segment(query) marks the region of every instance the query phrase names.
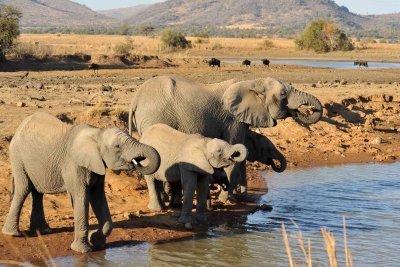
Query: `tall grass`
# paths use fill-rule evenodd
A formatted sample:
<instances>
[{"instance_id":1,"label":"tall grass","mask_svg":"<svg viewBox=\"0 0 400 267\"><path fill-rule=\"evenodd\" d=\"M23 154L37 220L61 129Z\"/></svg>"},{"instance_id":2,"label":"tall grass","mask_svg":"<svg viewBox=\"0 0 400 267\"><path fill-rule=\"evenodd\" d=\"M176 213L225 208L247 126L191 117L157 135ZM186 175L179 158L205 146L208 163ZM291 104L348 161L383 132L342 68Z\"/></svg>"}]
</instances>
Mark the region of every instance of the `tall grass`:
<instances>
[{"instance_id":1,"label":"tall grass","mask_svg":"<svg viewBox=\"0 0 400 267\"><path fill-rule=\"evenodd\" d=\"M326 228L321 228L321 233L323 238L328 259L329 263L328 262L327 266L334 267L338 267L336 245L336 240L333 233L329 232ZM307 247L305 245L303 241L303 235L297 224L293 221L292 221L298 230L297 237L298 245L304 256L304 259L308 267L312 267L311 241L308 238ZM286 229L285 224L282 224L282 233L286 251L288 256L289 264L292 267L296 266L296 260L293 256L291 246L289 242L288 235ZM346 267L352 267L353 265L351 253L347 245L347 238L345 217L343 215L343 230L344 228L343 236L344 248Z\"/></svg>"}]
</instances>

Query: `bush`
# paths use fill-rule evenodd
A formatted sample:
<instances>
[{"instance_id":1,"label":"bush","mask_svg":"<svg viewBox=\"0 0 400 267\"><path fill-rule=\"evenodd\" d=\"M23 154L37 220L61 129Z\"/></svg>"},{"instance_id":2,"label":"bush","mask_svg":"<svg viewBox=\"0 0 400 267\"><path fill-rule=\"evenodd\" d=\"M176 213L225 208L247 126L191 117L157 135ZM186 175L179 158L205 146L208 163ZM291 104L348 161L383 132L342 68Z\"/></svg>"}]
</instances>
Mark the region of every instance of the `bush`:
<instances>
[{"instance_id":1,"label":"bush","mask_svg":"<svg viewBox=\"0 0 400 267\"><path fill-rule=\"evenodd\" d=\"M175 49L182 48L182 49L191 47L191 42L186 39L184 35L180 32L175 31L171 29L166 29L161 32L161 41L164 48L171 49Z\"/></svg>"},{"instance_id":2,"label":"bush","mask_svg":"<svg viewBox=\"0 0 400 267\"><path fill-rule=\"evenodd\" d=\"M274 47L274 43L271 41L267 39L266 39L264 40L263 40L261 44L262 48L266 48L267 49L272 48Z\"/></svg>"},{"instance_id":3,"label":"bush","mask_svg":"<svg viewBox=\"0 0 400 267\"><path fill-rule=\"evenodd\" d=\"M348 51L353 50L354 46L345 34L338 28L336 24L322 19L320 19L311 22L309 26L305 29L301 35L295 39L296 46L300 49L314 50L316 52L326 52L339 50Z\"/></svg>"},{"instance_id":4,"label":"bush","mask_svg":"<svg viewBox=\"0 0 400 267\"><path fill-rule=\"evenodd\" d=\"M4 6L0 6L0 61L5 61L5 54L12 49L14 45L14 41L19 34L20 34L19 29L19 20L22 16L22 13L16 8L12 6Z\"/></svg>"},{"instance_id":5,"label":"bush","mask_svg":"<svg viewBox=\"0 0 400 267\"><path fill-rule=\"evenodd\" d=\"M196 44L202 44L209 43L209 40L205 38L202 38L198 37L195 41Z\"/></svg>"},{"instance_id":6,"label":"bush","mask_svg":"<svg viewBox=\"0 0 400 267\"><path fill-rule=\"evenodd\" d=\"M126 38L125 42L122 42L115 45L113 49L114 53L115 54L120 55L129 54L135 47L133 40L130 38Z\"/></svg>"},{"instance_id":7,"label":"bush","mask_svg":"<svg viewBox=\"0 0 400 267\"><path fill-rule=\"evenodd\" d=\"M223 48L223 46L222 45L218 43L214 43L211 49L214 50L218 50Z\"/></svg>"}]
</instances>

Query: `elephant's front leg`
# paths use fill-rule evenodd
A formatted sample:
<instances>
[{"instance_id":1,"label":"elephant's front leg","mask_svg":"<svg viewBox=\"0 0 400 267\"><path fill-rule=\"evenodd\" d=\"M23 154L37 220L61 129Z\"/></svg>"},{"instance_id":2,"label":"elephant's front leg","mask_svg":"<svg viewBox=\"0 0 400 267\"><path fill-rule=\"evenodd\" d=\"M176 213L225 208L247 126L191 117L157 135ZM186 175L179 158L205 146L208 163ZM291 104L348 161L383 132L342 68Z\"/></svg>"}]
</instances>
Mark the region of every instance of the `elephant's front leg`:
<instances>
[{"instance_id":1,"label":"elephant's front leg","mask_svg":"<svg viewBox=\"0 0 400 267\"><path fill-rule=\"evenodd\" d=\"M76 185L74 189L71 193L73 201L74 217L74 240L71 245L71 249L78 252L84 253L92 251L92 249L88 241L88 220L89 198L89 190L86 186L82 185Z\"/></svg>"},{"instance_id":2,"label":"elephant's front leg","mask_svg":"<svg viewBox=\"0 0 400 267\"><path fill-rule=\"evenodd\" d=\"M100 248L104 248L106 243L106 237L110 235L112 230L112 221L104 189L104 175L103 177L99 177L98 181L90 188L90 192L89 196L90 204L97 218L99 225L98 230L91 231L89 235L89 240L92 245Z\"/></svg>"},{"instance_id":3,"label":"elephant's front leg","mask_svg":"<svg viewBox=\"0 0 400 267\"><path fill-rule=\"evenodd\" d=\"M246 197L247 195L247 182L246 165L246 161L244 161L239 164L239 177L240 192L242 196Z\"/></svg>"},{"instance_id":4,"label":"elephant's front leg","mask_svg":"<svg viewBox=\"0 0 400 267\"><path fill-rule=\"evenodd\" d=\"M191 171L188 171L184 169L181 169L181 181L183 189L183 203L181 215L179 219L179 222L184 223L193 223L192 216L192 212L194 195L197 185L197 174Z\"/></svg>"},{"instance_id":5,"label":"elephant's front leg","mask_svg":"<svg viewBox=\"0 0 400 267\"><path fill-rule=\"evenodd\" d=\"M149 201L148 208L155 211L160 211L164 208L163 205L163 201L162 203L160 192L156 186L155 179L153 175L145 175L145 179L147 184L149 195Z\"/></svg>"},{"instance_id":6,"label":"elephant's front leg","mask_svg":"<svg viewBox=\"0 0 400 267\"><path fill-rule=\"evenodd\" d=\"M209 192L209 188L210 176L208 175L199 175L199 177L197 183L197 197L196 214L196 218L198 222L202 224L206 224L206 219L205 215L207 208L207 197Z\"/></svg>"}]
</instances>

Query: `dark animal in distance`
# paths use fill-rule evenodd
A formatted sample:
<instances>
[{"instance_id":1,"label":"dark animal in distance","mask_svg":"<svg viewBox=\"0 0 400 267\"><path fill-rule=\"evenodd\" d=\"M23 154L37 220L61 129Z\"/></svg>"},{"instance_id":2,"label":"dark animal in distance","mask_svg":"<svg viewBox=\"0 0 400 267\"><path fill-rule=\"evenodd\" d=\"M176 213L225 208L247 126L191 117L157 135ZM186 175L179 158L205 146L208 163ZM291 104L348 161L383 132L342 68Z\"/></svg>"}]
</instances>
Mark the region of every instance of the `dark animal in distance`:
<instances>
[{"instance_id":1,"label":"dark animal in distance","mask_svg":"<svg viewBox=\"0 0 400 267\"><path fill-rule=\"evenodd\" d=\"M251 66L251 61L247 59L245 59L242 63L243 66Z\"/></svg>"},{"instance_id":2,"label":"dark animal in distance","mask_svg":"<svg viewBox=\"0 0 400 267\"><path fill-rule=\"evenodd\" d=\"M98 71L100 67L99 65L95 63L91 63L89 66L90 71L91 70L93 70L94 74L96 74L96 70L98 75Z\"/></svg>"},{"instance_id":3,"label":"dark animal in distance","mask_svg":"<svg viewBox=\"0 0 400 267\"><path fill-rule=\"evenodd\" d=\"M269 60L265 58L261 60L263 65L266 67L267 65L269 68L270 61L271 60Z\"/></svg>"},{"instance_id":4,"label":"dark animal in distance","mask_svg":"<svg viewBox=\"0 0 400 267\"><path fill-rule=\"evenodd\" d=\"M221 62L220 60L215 58L211 58L208 62L209 66L212 67L218 66L216 67L220 68L220 64Z\"/></svg>"},{"instance_id":5,"label":"dark animal in distance","mask_svg":"<svg viewBox=\"0 0 400 267\"><path fill-rule=\"evenodd\" d=\"M362 66L368 68L368 62L363 60L356 60L355 62L354 60L354 65L356 66L358 65L360 69Z\"/></svg>"}]
</instances>

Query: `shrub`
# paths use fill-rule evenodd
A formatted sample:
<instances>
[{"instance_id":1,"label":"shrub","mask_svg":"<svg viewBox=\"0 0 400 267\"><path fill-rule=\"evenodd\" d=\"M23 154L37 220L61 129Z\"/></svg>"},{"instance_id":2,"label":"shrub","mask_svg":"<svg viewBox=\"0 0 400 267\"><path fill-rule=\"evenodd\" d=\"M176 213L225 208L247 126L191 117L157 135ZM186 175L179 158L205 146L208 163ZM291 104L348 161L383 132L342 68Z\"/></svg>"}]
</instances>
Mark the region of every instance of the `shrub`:
<instances>
[{"instance_id":1,"label":"shrub","mask_svg":"<svg viewBox=\"0 0 400 267\"><path fill-rule=\"evenodd\" d=\"M171 29L164 29L161 33L161 40L163 47L169 49L190 48L191 46L191 42L187 40L183 34L181 32L175 31Z\"/></svg>"},{"instance_id":2,"label":"shrub","mask_svg":"<svg viewBox=\"0 0 400 267\"><path fill-rule=\"evenodd\" d=\"M301 49L313 50L317 52L326 52L339 50L348 51L353 50L354 46L345 34L338 28L336 24L322 19L320 19L311 22L309 26L305 29L301 35L295 39L295 43L298 48Z\"/></svg>"},{"instance_id":3,"label":"shrub","mask_svg":"<svg viewBox=\"0 0 400 267\"><path fill-rule=\"evenodd\" d=\"M218 50L223 48L223 46L222 45L218 43L214 43L211 49L214 50Z\"/></svg>"},{"instance_id":4,"label":"shrub","mask_svg":"<svg viewBox=\"0 0 400 267\"><path fill-rule=\"evenodd\" d=\"M195 41L196 44L202 44L209 43L209 40L205 38L202 38L198 37Z\"/></svg>"},{"instance_id":5,"label":"shrub","mask_svg":"<svg viewBox=\"0 0 400 267\"><path fill-rule=\"evenodd\" d=\"M16 7L10 6L4 5L6 6L0 6L0 61L5 61L5 54L12 49L14 45L14 41L20 33L19 28L19 20L22 16L22 14Z\"/></svg>"},{"instance_id":6,"label":"shrub","mask_svg":"<svg viewBox=\"0 0 400 267\"><path fill-rule=\"evenodd\" d=\"M261 45L263 48L267 48L268 49L274 47L274 43L270 40L266 39L262 41Z\"/></svg>"},{"instance_id":7,"label":"shrub","mask_svg":"<svg viewBox=\"0 0 400 267\"><path fill-rule=\"evenodd\" d=\"M126 38L125 42L122 42L115 45L113 49L114 53L115 54L119 55L128 54L134 49L135 49L135 46L133 40L130 38Z\"/></svg>"}]
</instances>

